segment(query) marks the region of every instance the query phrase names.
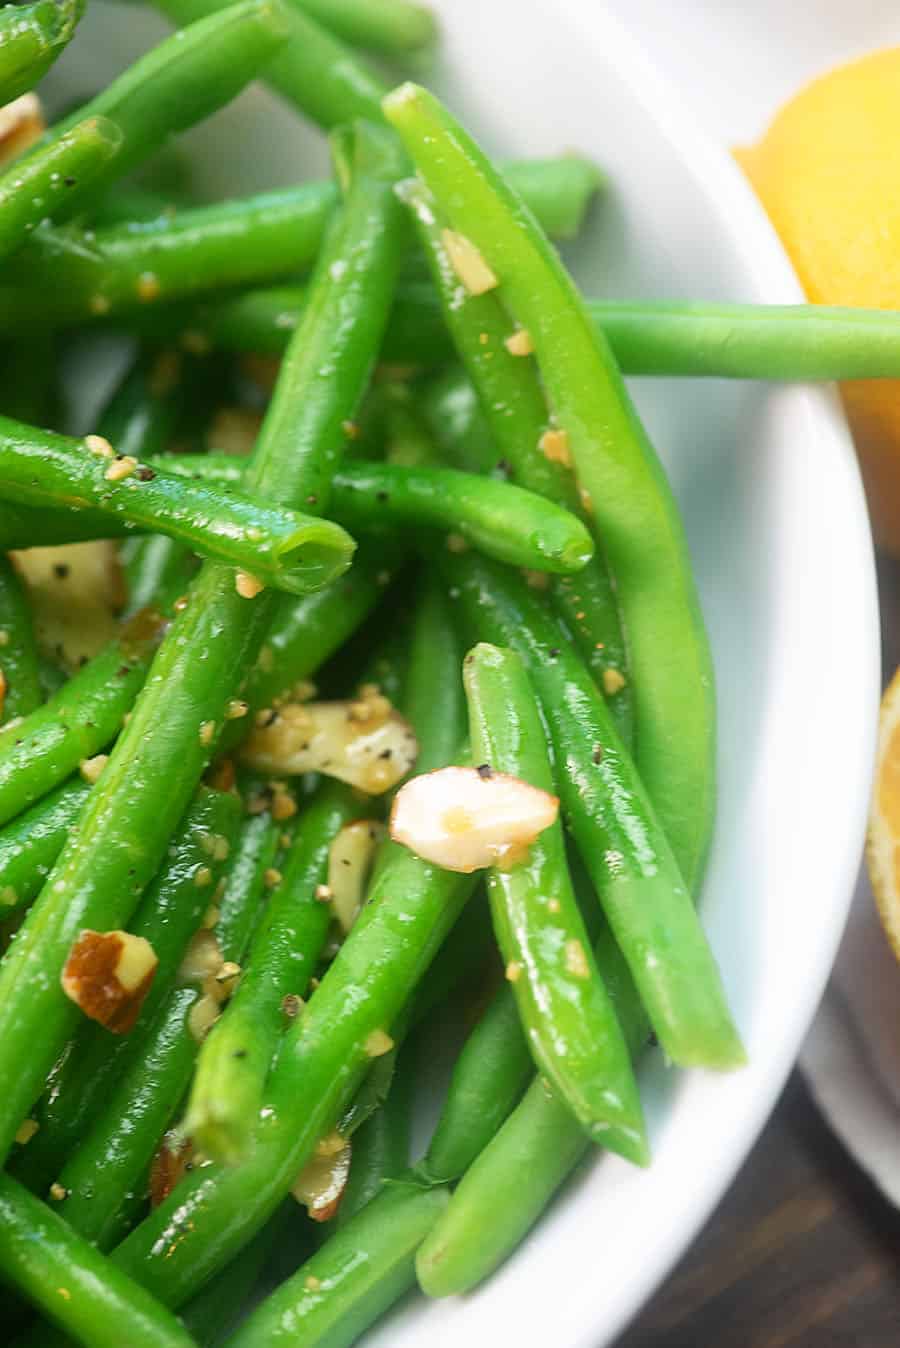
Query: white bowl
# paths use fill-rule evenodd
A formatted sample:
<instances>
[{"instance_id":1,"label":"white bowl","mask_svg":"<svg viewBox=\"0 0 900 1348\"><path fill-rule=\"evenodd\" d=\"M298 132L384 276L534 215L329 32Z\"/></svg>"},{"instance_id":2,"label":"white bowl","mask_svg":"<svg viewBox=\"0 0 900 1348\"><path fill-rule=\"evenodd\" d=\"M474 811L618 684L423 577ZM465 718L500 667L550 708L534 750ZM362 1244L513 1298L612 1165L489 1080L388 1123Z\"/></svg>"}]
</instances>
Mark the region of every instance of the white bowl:
<instances>
[{"instance_id":1,"label":"white bowl","mask_svg":"<svg viewBox=\"0 0 900 1348\"><path fill-rule=\"evenodd\" d=\"M878 690L878 625L870 534L855 459L839 409L828 389L643 380L634 391L682 503L714 648L720 715L720 801L716 840L702 899L703 914L750 1057L746 1070L726 1077L670 1071L657 1054L646 1061L640 1076L654 1149L653 1166L645 1173L598 1152L573 1180L524 1246L483 1288L463 1299L434 1303L411 1299L366 1341L387 1348L516 1342L522 1348L600 1348L612 1340L687 1246L745 1157L777 1097L822 992L844 923L860 853L872 758ZM595 157L611 173L612 193L572 257L588 293L790 302L803 298L770 227L728 154L705 138L623 30L585 0L434 0L446 28L440 66L432 82L493 151L526 155L575 147ZM327 164L322 142L259 88L189 136L204 192L223 195L306 176ZM95 3L57 78L73 93L91 89L102 49L104 79L165 29L147 13Z\"/></svg>"}]
</instances>

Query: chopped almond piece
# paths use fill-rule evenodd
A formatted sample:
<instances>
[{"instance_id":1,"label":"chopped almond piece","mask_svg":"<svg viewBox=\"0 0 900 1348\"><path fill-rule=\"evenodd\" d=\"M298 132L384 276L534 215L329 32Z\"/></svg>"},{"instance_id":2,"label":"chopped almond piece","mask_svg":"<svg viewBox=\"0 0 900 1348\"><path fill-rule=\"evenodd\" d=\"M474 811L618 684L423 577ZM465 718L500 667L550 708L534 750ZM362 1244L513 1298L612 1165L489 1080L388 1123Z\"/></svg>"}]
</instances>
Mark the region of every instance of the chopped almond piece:
<instances>
[{"instance_id":1,"label":"chopped almond piece","mask_svg":"<svg viewBox=\"0 0 900 1348\"><path fill-rule=\"evenodd\" d=\"M469 294L476 296L495 288L499 283L498 278L473 242L465 235L449 229L442 229L441 239L454 272Z\"/></svg>"},{"instance_id":2,"label":"chopped almond piece","mask_svg":"<svg viewBox=\"0 0 900 1348\"><path fill-rule=\"evenodd\" d=\"M28 92L0 107L0 166L4 166L23 153L44 133L45 125L40 100L34 92Z\"/></svg>"},{"instance_id":3,"label":"chopped almond piece","mask_svg":"<svg viewBox=\"0 0 900 1348\"><path fill-rule=\"evenodd\" d=\"M72 947L61 976L62 991L90 1018L96 1020L114 1033L126 1034L135 1024L156 971L158 961L152 946L143 938L124 931L98 932L83 930Z\"/></svg>"},{"instance_id":4,"label":"chopped almond piece","mask_svg":"<svg viewBox=\"0 0 900 1348\"><path fill-rule=\"evenodd\" d=\"M167 1198L183 1177L190 1163L193 1152L192 1142L173 1129L165 1134L151 1164L149 1183L149 1192L151 1207L156 1208Z\"/></svg>"},{"instance_id":5,"label":"chopped almond piece","mask_svg":"<svg viewBox=\"0 0 900 1348\"><path fill-rule=\"evenodd\" d=\"M518 357L524 357L533 353L534 348L530 333L525 329L518 329L505 340L504 344L509 353Z\"/></svg>"},{"instance_id":6,"label":"chopped almond piece","mask_svg":"<svg viewBox=\"0 0 900 1348\"><path fill-rule=\"evenodd\" d=\"M572 460L570 451L568 434L564 430L550 429L543 433L539 441L539 447L549 461L560 463L566 467L571 467Z\"/></svg>"},{"instance_id":7,"label":"chopped almond piece","mask_svg":"<svg viewBox=\"0 0 900 1348\"><path fill-rule=\"evenodd\" d=\"M322 1140L326 1145L324 1152L317 1148L313 1156L298 1176L292 1188L292 1193L295 1199L306 1206L310 1217L319 1222L330 1220L337 1212L349 1176L352 1151L350 1141L333 1134Z\"/></svg>"},{"instance_id":8,"label":"chopped almond piece","mask_svg":"<svg viewBox=\"0 0 900 1348\"><path fill-rule=\"evenodd\" d=\"M362 907L369 876L376 851L385 834L384 825L377 821L364 819L352 822L340 830L332 842L329 854L327 887L335 916L345 934L350 931Z\"/></svg>"}]
</instances>

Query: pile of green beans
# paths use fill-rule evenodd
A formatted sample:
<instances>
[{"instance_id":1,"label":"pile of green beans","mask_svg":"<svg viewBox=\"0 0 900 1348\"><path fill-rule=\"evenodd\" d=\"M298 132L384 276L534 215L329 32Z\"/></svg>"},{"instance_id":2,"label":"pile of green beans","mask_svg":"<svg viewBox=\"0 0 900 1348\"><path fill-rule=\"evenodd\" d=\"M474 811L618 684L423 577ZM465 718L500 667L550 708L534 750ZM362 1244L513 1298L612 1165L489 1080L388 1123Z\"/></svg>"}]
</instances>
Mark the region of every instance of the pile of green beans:
<instances>
[{"instance_id":1,"label":"pile of green beans","mask_svg":"<svg viewBox=\"0 0 900 1348\"><path fill-rule=\"evenodd\" d=\"M369 59L422 63L438 40L433 16L416 0L152 0L178 29L1 167L0 184L0 1278L30 1322L21 1345L348 1346L415 1284L433 1298L469 1292L514 1252L584 1154L599 1146L652 1167L639 1064L654 1037L673 1066L739 1069L745 1053L696 904L715 813L712 664L678 510L621 375L792 379L898 377L897 314L859 310L585 299L549 240L576 237L604 176L577 154L495 165L439 101L416 84L392 90ZM171 205L132 173L259 77L331 138L332 175L222 202L194 204L186 181ZM0 105L30 92L77 32L83 0L36 0L0 10ZM89 431L68 424L58 376L87 329L130 344L127 368ZM104 633L78 668L58 668L64 614L47 619L35 548L54 578L93 595ZM541 799L547 823L534 837L491 837L464 871L451 841L487 828L469 802L489 782L509 800ZM443 1040L448 1006L467 1031L427 1146L410 1154L418 1065ZM338 779L352 750L396 725L418 755L363 791ZM398 825L410 793L464 788L413 838ZM365 831L356 916L335 900L352 824ZM131 999L127 1033L111 1031L108 998Z\"/></svg>"}]
</instances>

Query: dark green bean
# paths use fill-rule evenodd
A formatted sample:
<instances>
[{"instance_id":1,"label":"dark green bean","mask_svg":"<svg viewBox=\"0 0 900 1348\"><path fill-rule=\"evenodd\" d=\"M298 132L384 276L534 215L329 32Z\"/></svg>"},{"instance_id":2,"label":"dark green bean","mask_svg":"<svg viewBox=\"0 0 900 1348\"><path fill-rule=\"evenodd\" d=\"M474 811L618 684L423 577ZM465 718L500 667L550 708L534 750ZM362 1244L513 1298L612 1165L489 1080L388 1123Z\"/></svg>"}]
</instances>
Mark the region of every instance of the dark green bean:
<instances>
[{"instance_id":1,"label":"dark green bean","mask_svg":"<svg viewBox=\"0 0 900 1348\"><path fill-rule=\"evenodd\" d=\"M124 1063L135 1060L135 1043L146 1035L155 1015L167 997L184 951L213 901L214 887L223 868L224 855L235 843L239 802L234 796L201 788L187 813L166 861L142 900L129 929L150 942L158 958L157 970L136 1024L129 1034L114 1039L102 1025L82 1024L72 1045L54 1072L52 1084L36 1115L41 1127L17 1159L16 1174L34 1188L44 1187L55 1178L66 1157L95 1123L99 1111L108 1117L110 1094L119 1088ZM252 902L253 896L243 898L244 903Z\"/></svg>"},{"instance_id":2,"label":"dark green bean","mask_svg":"<svg viewBox=\"0 0 900 1348\"><path fill-rule=\"evenodd\" d=\"M60 142L88 120L109 119L121 138L103 168L89 180L76 180L44 214L58 220L70 216L84 207L88 186L96 196L101 188L120 177L164 143L170 135L185 130L231 100L267 63L288 35L285 11L273 0L239 0L220 13L192 25L152 49L90 101L48 131L15 167L22 176L31 175L57 155Z\"/></svg>"},{"instance_id":3,"label":"dark green bean","mask_svg":"<svg viewBox=\"0 0 900 1348\"><path fill-rule=\"evenodd\" d=\"M669 484L631 401L605 340L593 327L573 281L519 197L442 105L418 86L404 85L385 100L385 113L450 222L499 283L501 296L528 332L561 439L571 459L585 506L592 514L615 580L628 640L635 713L637 765L678 863L691 885L703 866L715 812L715 705L712 664L682 523Z\"/></svg>"},{"instance_id":4,"label":"dark green bean","mask_svg":"<svg viewBox=\"0 0 900 1348\"><path fill-rule=\"evenodd\" d=\"M27 715L38 707L43 700L39 671L39 663L30 610L22 584L12 565L6 557L0 556L0 677L3 691L0 703L0 719L6 721Z\"/></svg>"},{"instance_id":5,"label":"dark green bean","mask_svg":"<svg viewBox=\"0 0 900 1348\"><path fill-rule=\"evenodd\" d=\"M329 905L317 898L316 891L326 880L330 847L340 829L365 809L350 789L330 782L304 811L293 843L279 867L281 878L269 898L251 944L246 967L234 996L201 1048L184 1128L206 1154L234 1165L244 1160L252 1143L267 1075L287 1020L282 1004L286 995L304 997L325 944L332 915Z\"/></svg>"},{"instance_id":6,"label":"dark green bean","mask_svg":"<svg viewBox=\"0 0 900 1348\"><path fill-rule=\"evenodd\" d=\"M76 933L86 926L102 931L122 927L159 864L170 836L212 754L216 734L257 655L274 611L269 593L243 598L230 569L207 561L162 644L138 700L107 764L101 789L90 796L77 833L65 847L40 896L19 929L0 970L0 1078L12 1081L0 1107L0 1153L4 1156L78 1015L57 981ZM391 299L402 239L400 208L394 197L395 151L389 133L359 126L340 146L342 172L349 181L346 203L319 258L311 289L314 296L286 362L244 481L249 491L279 503L327 508L329 481L344 442L343 423L355 413L377 352ZM353 259L343 272L332 264Z\"/></svg>"},{"instance_id":7,"label":"dark green bean","mask_svg":"<svg viewBox=\"0 0 900 1348\"><path fill-rule=\"evenodd\" d=\"M407 0L382 0L375 6L368 0L294 0L319 23L350 45L364 48L385 56L401 56L429 46L436 36L436 25L432 13L425 7Z\"/></svg>"},{"instance_id":8,"label":"dark green bean","mask_svg":"<svg viewBox=\"0 0 900 1348\"><path fill-rule=\"evenodd\" d=\"M472 1161L445 1212L423 1244L416 1259L419 1284L428 1295L437 1297L467 1291L490 1274L523 1240L560 1185L589 1148L589 1141L566 1105L537 1077L499 1131L488 1138L464 1098L451 1115L451 1099L445 1108L449 1124L456 1123L455 1135L449 1131L443 1145L453 1161ZM595 946L595 955L633 1057L646 1043L647 1021L628 968L606 928ZM490 1087L487 1075L479 1077L477 1060L469 1059L467 1072L476 1105ZM475 1146L486 1143L476 1158Z\"/></svg>"},{"instance_id":9,"label":"dark green bean","mask_svg":"<svg viewBox=\"0 0 900 1348\"><path fill-rule=\"evenodd\" d=\"M264 807L258 813L247 816L243 822L236 847L230 859L223 890L217 901L219 916L216 925L216 935L225 958L240 960L249 945L252 932L259 919L266 890L266 875L274 865L284 825L274 820L263 796L259 803ZM255 800L253 784L241 783L249 798Z\"/></svg>"},{"instance_id":10,"label":"dark green bean","mask_svg":"<svg viewBox=\"0 0 900 1348\"><path fill-rule=\"evenodd\" d=\"M412 1093L412 1077L405 1062L394 1074L384 1101L353 1133L351 1166L348 1180L335 1221L336 1230L343 1227L384 1188L384 1181L398 1178L408 1165L409 1158Z\"/></svg>"},{"instance_id":11,"label":"dark green bean","mask_svg":"<svg viewBox=\"0 0 900 1348\"><path fill-rule=\"evenodd\" d=\"M332 1348L346 1348L415 1282L415 1251L447 1206L447 1190L439 1188L423 1189L413 1181L401 1178L389 1184L314 1254L256 1310L228 1341L229 1348L257 1348L262 1344L298 1348L327 1344Z\"/></svg>"},{"instance_id":12,"label":"dark green bean","mask_svg":"<svg viewBox=\"0 0 900 1348\"><path fill-rule=\"evenodd\" d=\"M43 426L58 424L61 408L57 358L58 339L55 333L31 331L18 339L4 343L0 352L0 414Z\"/></svg>"},{"instance_id":13,"label":"dark green bean","mask_svg":"<svg viewBox=\"0 0 900 1348\"><path fill-rule=\"evenodd\" d=\"M205 1285L180 1311L179 1318L200 1345L217 1345L249 1303L254 1288L262 1272L270 1266L273 1254L278 1250L294 1200L290 1199L243 1249L235 1259Z\"/></svg>"},{"instance_id":14,"label":"dark green bean","mask_svg":"<svg viewBox=\"0 0 900 1348\"><path fill-rule=\"evenodd\" d=\"M0 493L6 501L38 510L32 543L48 542L38 531L44 510L70 517L77 530L82 513L91 512L106 537L117 532L110 524L164 533L203 554L246 570L263 583L298 594L322 587L342 573L350 563L354 544L344 530L329 521L221 490L209 480L170 473L115 450L104 436L89 436L80 441L0 417Z\"/></svg>"},{"instance_id":15,"label":"dark green bean","mask_svg":"<svg viewBox=\"0 0 900 1348\"><path fill-rule=\"evenodd\" d=\"M577 904L568 871L562 827L558 821L533 840L526 859L507 868L490 867L486 880L498 944L508 971L515 970L514 992L527 1039L539 1071L543 1072L592 1138L638 1164L648 1164L649 1154L641 1107L623 1035L591 954L589 938ZM474 760L550 793L554 786L545 732L533 689L520 659L514 652L482 643L469 652L463 666Z\"/></svg>"},{"instance_id":16,"label":"dark green bean","mask_svg":"<svg viewBox=\"0 0 900 1348\"><path fill-rule=\"evenodd\" d=\"M7 1175L0 1175L0 1270L52 1320L88 1348L121 1348L125 1326L129 1348L192 1348L193 1340L177 1319L80 1236L56 1213Z\"/></svg>"},{"instance_id":17,"label":"dark green bean","mask_svg":"<svg viewBox=\"0 0 900 1348\"><path fill-rule=\"evenodd\" d=\"M83 0L36 0L36 4L6 5L0 11L0 105L7 104L35 86L71 39L84 7Z\"/></svg>"},{"instance_id":18,"label":"dark green bean","mask_svg":"<svg viewBox=\"0 0 900 1348\"><path fill-rule=\"evenodd\" d=\"M28 905L40 890L79 815L91 789L90 784L75 776L41 798L29 809L19 814L0 831L0 911L15 911Z\"/></svg>"},{"instance_id":19,"label":"dark green bean","mask_svg":"<svg viewBox=\"0 0 900 1348\"><path fill-rule=\"evenodd\" d=\"M479 639L511 647L521 655L543 708L558 769L557 785L566 818L660 1040L673 1063L728 1068L744 1063L743 1049L729 1013L716 963L658 818L600 694L558 626L517 576L474 554L442 554L439 561L467 622L477 631Z\"/></svg>"}]
</instances>

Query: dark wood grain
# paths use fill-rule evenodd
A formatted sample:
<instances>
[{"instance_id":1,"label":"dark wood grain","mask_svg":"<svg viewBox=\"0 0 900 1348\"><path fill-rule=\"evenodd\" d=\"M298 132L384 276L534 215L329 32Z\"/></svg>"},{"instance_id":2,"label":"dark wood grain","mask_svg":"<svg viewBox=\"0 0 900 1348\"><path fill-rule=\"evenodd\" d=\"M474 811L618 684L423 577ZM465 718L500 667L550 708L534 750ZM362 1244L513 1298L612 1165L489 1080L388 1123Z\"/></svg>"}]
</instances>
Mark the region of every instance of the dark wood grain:
<instances>
[{"instance_id":1,"label":"dark wood grain","mask_svg":"<svg viewBox=\"0 0 900 1348\"><path fill-rule=\"evenodd\" d=\"M618 1340L618 1348L900 1348L900 1213L887 1204L830 1134L814 1106L799 1075L795 1073L764 1132L734 1184L696 1243L631 1328Z\"/></svg>"}]
</instances>

